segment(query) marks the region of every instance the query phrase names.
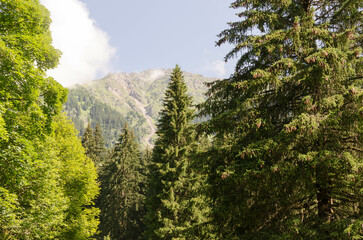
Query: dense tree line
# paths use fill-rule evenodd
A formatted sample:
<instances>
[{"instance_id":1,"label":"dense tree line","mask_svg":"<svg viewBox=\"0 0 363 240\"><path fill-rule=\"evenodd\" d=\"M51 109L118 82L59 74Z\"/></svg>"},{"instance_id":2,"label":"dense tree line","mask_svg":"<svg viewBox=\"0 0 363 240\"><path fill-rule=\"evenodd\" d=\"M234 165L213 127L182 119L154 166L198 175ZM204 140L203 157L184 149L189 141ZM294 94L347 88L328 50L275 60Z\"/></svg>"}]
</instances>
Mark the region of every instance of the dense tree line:
<instances>
[{"instance_id":1,"label":"dense tree line","mask_svg":"<svg viewBox=\"0 0 363 240\"><path fill-rule=\"evenodd\" d=\"M158 123L155 145L152 150L141 150L134 134L122 118L87 94L81 94L73 101L68 101L66 111L77 119L82 111L92 111L93 119L82 133L82 140L78 139L73 126L60 112L68 92L51 78L46 77L45 71L56 66L60 54L51 46L49 13L35 0L19 1L1 0L0 35L0 160L0 239L11 239L173 239L360 239L363 234L362 153L362 3L358 0L300 0L261 1L237 0L230 6L239 11L240 21L229 23L229 28L223 31L217 44L232 43L234 47L225 59L239 58L234 73L231 77L208 84L207 100L198 106L198 116L205 122L195 123L196 114L180 68L176 65L170 77ZM112 134L119 134L118 140L112 148L103 138L110 133L110 129L103 129L104 121L113 121Z\"/></svg>"},{"instance_id":2,"label":"dense tree line","mask_svg":"<svg viewBox=\"0 0 363 240\"><path fill-rule=\"evenodd\" d=\"M145 198L147 186L147 181L146 177L147 171L148 152L145 152L145 156L141 152L140 147L136 139L132 130L125 124L122 130L115 147L108 151L104 148L103 137L100 133L100 126L97 124L95 129L92 129L89 124L82 138L82 143L86 151L87 156L91 158L97 167L101 190L100 194L96 201L96 205L101 211L98 239L140 239L144 230L144 224L143 220L145 213Z\"/></svg>"},{"instance_id":3,"label":"dense tree line","mask_svg":"<svg viewBox=\"0 0 363 240\"><path fill-rule=\"evenodd\" d=\"M73 89L69 89L69 92L67 101L64 105L64 110L69 118L71 119L75 126L79 131L79 136L83 136L86 129L87 124L90 123L91 127L95 129L97 122L103 130L104 141L107 148L111 148L115 146L119 135L120 130L126 122L131 125L138 142L140 143L146 134L147 135L149 130L145 126L146 119L141 114L134 110L130 111L129 113L124 115L106 103L95 97L89 89L82 87L78 87ZM134 101L128 100L130 105L134 105Z\"/></svg>"},{"instance_id":4,"label":"dense tree line","mask_svg":"<svg viewBox=\"0 0 363 240\"><path fill-rule=\"evenodd\" d=\"M65 111L75 125L75 126L79 131L79 136L83 136L86 130L85 126L89 123L91 128L95 128L98 123L103 131L103 141L105 142L105 146L109 148L113 147L116 143L118 136L120 130L126 122L126 118L117 111L111 108L111 107L97 99L89 93L86 89L82 88L75 89L69 89L68 99L64 106ZM85 119L85 112L89 113L89 118Z\"/></svg>"}]
</instances>

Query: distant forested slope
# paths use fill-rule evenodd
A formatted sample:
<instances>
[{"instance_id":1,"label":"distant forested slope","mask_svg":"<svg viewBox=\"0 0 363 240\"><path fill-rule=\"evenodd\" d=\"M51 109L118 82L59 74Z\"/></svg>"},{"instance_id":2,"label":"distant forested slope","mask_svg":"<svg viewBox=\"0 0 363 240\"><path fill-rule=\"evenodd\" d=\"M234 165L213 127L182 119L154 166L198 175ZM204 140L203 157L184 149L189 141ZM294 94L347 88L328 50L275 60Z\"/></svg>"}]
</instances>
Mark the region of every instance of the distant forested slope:
<instances>
[{"instance_id":1,"label":"distant forested slope","mask_svg":"<svg viewBox=\"0 0 363 240\"><path fill-rule=\"evenodd\" d=\"M109 147L115 144L115 141L119 135L119 131L122 127L125 122L125 119L122 114L112 108L108 105L97 99L92 95L85 89L81 87L76 89L72 89L69 91L68 100L65 105L65 110L67 114L72 120L75 126L79 131L79 135L83 135L85 130L85 123L91 122L91 128L95 128L96 124L99 122L103 129L103 135L105 140L105 144Z\"/></svg>"},{"instance_id":2,"label":"distant forested slope","mask_svg":"<svg viewBox=\"0 0 363 240\"><path fill-rule=\"evenodd\" d=\"M153 139L156 127L157 118L162 106L162 100L171 74L171 70L159 69L153 69L138 73L122 73L110 74L101 79L90 82L80 85L73 86L69 91L68 100L65 106L65 110L74 123L81 136L87 124L90 123L93 129L98 121L102 128L107 147L113 146L125 121L129 124L134 131L138 141L145 147L153 144ZM198 74L185 73L185 79L188 86L190 95L194 98L194 103L199 103L205 99L204 94L207 88L204 83L212 81L216 79L204 77Z\"/></svg>"}]
</instances>

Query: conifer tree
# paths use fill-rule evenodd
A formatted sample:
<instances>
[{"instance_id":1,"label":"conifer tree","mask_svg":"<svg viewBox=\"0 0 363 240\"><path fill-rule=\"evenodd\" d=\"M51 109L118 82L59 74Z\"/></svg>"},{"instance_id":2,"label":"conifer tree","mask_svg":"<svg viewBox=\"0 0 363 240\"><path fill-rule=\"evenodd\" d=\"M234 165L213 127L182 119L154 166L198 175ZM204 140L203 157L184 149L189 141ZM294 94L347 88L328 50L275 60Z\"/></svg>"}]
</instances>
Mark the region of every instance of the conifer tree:
<instances>
[{"instance_id":1,"label":"conifer tree","mask_svg":"<svg viewBox=\"0 0 363 240\"><path fill-rule=\"evenodd\" d=\"M273 239L277 238L290 239L352 239L362 235L362 130L362 39L362 2L358 0L346 1L339 0L263 1L237 0L231 6L240 10L241 21L230 23L230 28L221 33L219 45L227 42L235 45L232 51L226 56L227 60L235 56L241 56L237 62L235 74L228 79L215 82L209 90L209 99L202 105L203 113L213 118L203 125L205 131L215 135L215 147L211 149L208 155L210 194L214 201L214 219L222 239Z\"/></svg>"},{"instance_id":2,"label":"conifer tree","mask_svg":"<svg viewBox=\"0 0 363 240\"><path fill-rule=\"evenodd\" d=\"M96 165L98 167L104 164L106 160L106 151L104 139L102 134L102 130L99 123L97 123L95 128L93 132L94 144L94 161Z\"/></svg>"},{"instance_id":3,"label":"conifer tree","mask_svg":"<svg viewBox=\"0 0 363 240\"><path fill-rule=\"evenodd\" d=\"M95 154L95 141L94 132L92 128L90 123L89 122L85 130L85 133L83 134L81 142L86 151L85 152L87 156L93 160L94 160Z\"/></svg>"},{"instance_id":4,"label":"conifer tree","mask_svg":"<svg viewBox=\"0 0 363 240\"><path fill-rule=\"evenodd\" d=\"M195 229L204 221L203 211L199 208L201 204L201 199L195 196L193 187L197 178L190 167L190 160L188 157L193 142L191 121L193 117L193 110L191 109L192 99L187 93L187 88L183 78L182 72L177 65L173 70L164 100L164 107L160 115L157 132L157 138L153 152L150 174L149 193L147 197L147 209L146 224L147 230L144 235L148 239L200 239L201 237Z\"/></svg>"},{"instance_id":5,"label":"conifer tree","mask_svg":"<svg viewBox=\"0 0 363 240\"><path fill-rule=\"evenodd\" d=\"M136 141L133 131L128 128L126 123L111 156L110 160L104 168L101 184L101 201L100 205L101 211L100 223L101 237L108 236L112 239L140 239L142 231L142 220L144 208L144 196L140 187L145 180L142 168L138 143Z\"/></svg>"},{"instance_id":6,"label":"conifer tree","mask_svg":"<svg viewBox=\"0 0 363 240\"><path fill-rule=\"evenodd\" d=\"M91 125L89 122L82 137L82 145L86 150L86 155L93 160L94 164L99 168L104 164L107 159L106 158L106 150L104 140L102 134L102 130L99 123L97 123L95 129L92 129Z\"/></svg>"}]
</instances>

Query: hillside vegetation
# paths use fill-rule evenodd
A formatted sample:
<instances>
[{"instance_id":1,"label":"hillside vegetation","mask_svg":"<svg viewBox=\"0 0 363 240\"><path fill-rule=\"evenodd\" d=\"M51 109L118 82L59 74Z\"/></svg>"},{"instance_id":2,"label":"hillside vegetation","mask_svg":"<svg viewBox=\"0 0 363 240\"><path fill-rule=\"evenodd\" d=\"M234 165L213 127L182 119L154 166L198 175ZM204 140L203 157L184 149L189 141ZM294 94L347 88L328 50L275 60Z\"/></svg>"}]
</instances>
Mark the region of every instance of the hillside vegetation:
<instances>
[{"instance_id":1,"label":"hillside vegetation","mask_svg":"<svg viewBox=\"0 0 363 240\"><path fill-rule=\"evenodd\" d=\"M228 79L216 80L184 72L177 64L173 70L154 69L138 73L110 74L102 79L75 86L70 89L67 103L67 90L51 77L46 77L48 70L56 67L60 58L60 52L53 48L49 28L51 21L48 11L36 0L1 0L0 5L0 188L0 239L15 240L33 240L54 239L65 240L110 239L135 240L151 239L180 240L248 240L255 239L278 240L323 240L362 239L363 233L363 93L362 16L363 2L358 0L341 0L263 1L235 0L231 6L238 12L239 22L229 22L228 28L220 33L217 45L232 44L233 48L224 59L239 58L234 73ZM62 114L62 110L66 112L80 131Z\"/></svg>"},{"instance_id":2,"label":"hillside vegetation","mask_svg":"<svg viewBox=\"0 0 363 240\"><path fill-rule=\"evenodd\" d=\"M152 69L138 73L121 73L109 74L104 78L86 83L81 85L75 85L69 89L68 101L65 105L65 110L74 123L82 136L89 121L94 129L98 121L103 130L106 146L110 147L114 145L121 129L126 121L134 131L138 140L144 147L153 145L154 137L158 115L162 107L162 101L169 79L172 70L158 69ZM189 93L193 98L195 104L200 103L205 99L204 94L208 88L203 84L217 79L212 78L208 78L201 75L184 72L186 83L189 89Z\"/></svg>"}]
</instances>

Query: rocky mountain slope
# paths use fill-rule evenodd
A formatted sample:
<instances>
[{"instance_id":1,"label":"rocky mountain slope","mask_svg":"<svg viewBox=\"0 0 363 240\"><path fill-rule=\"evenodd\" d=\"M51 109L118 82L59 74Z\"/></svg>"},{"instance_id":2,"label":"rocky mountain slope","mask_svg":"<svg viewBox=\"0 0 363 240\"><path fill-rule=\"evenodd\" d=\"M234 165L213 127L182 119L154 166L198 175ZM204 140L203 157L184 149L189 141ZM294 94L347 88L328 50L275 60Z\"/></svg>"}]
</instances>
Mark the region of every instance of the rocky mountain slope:
<instances>
[{"instance_id":1,"label":"rocky mountain slope","mask_svg":"<svg viewBox=\"0 0 363 240\"><path fill-rule=\"evenodd\" d=\"M85 127L90 121L92 126L99 122L104 131L104 135L107 146L112 146L117 139L123 124L126 122L132 127L141 144L145 147L151 147L153 143L158 115L162 107L162 102L172 69L152 69L138 73L119 73L109 74L104 78L86 83L81 85L76 85L70 88L68 100L65 106L65 110L74 123L82 136ZM184 72L185 80L188 86L188 91L193 98L195 104L199 103L205 99L204 94L208 88L203 84L217 79L204 77L201 75Z\"/></svg>"}]
</instances>

